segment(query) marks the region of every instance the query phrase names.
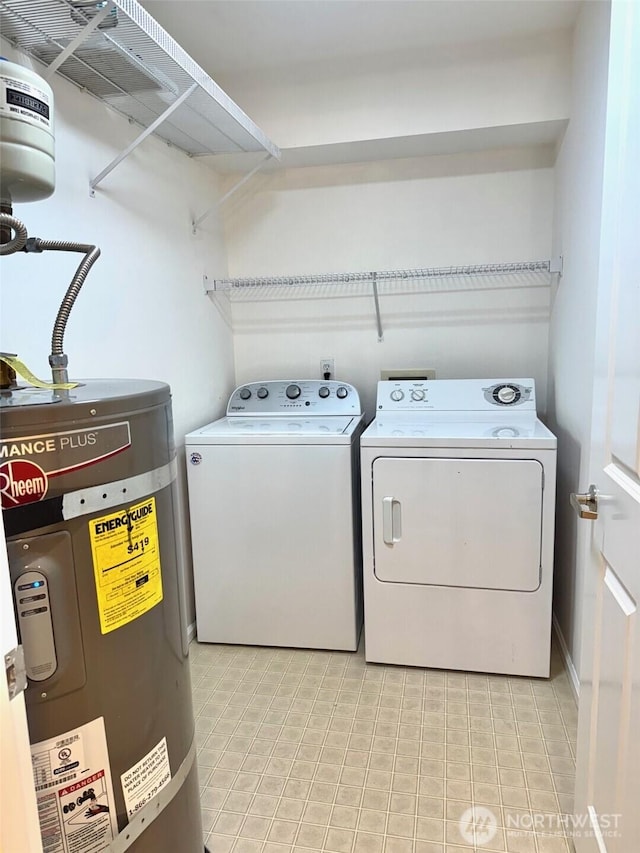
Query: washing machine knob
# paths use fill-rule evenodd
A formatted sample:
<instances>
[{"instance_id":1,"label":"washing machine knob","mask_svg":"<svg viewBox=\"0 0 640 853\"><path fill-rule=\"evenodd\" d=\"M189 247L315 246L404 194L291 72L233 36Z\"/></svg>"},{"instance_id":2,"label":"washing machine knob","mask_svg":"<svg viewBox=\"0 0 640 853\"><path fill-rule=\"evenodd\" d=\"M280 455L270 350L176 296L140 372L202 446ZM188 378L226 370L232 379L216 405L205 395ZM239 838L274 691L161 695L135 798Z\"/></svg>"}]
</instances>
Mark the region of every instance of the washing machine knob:
<instances>
[{"instance_id":1,"label":"washing machine knob","mask_svg":"<svg viewBox=\"0 0 640 853\"><path fill-rule=\"evenodd\" d=\"M301 390L299 386L294 384L287 386L286 393L287 398L291 399L295 399L299 397L301 393Z\"/></svg>"},{"instance_id":2,"label":"washing machine knob","mask_svg":"<svg viewBox=\"0 0 640 853\"><path fill-rule=\"evenodd\" d=\"M396 389L391 392L390 396L391 400L398 402L404 399L404 393L401 389Z\"/></svg>"},{"instance_id":3,"label":"washing machine knob","mask_svg":"<svg viewBox=\"0 0 640 853\"><path fill-rule=\"evenodd\" d=\"M240 390L239 395L242 400L247 400L251 397L251 393L250 389L246 388L244 388Z\"/></svg>"},{"instance_id":4,"label":"washing machine knob","mask_svg":"<svg viewBox=\"0 0 640 853\"><path fill-rule=\"evenodd\" d=\"M414 401L425 401L425 391L422 389L414 389L411 393L411 399Z\"/></svg>"},{"instance_id":5,"label":"washing machine knob","mask_svg":"<svg viewBox=\"0 0 640 853\"><path fill-rule=\"evenodd\" d=\"M325 398L329 397L330 393L330 389L326 386L321 386L318 392L318 393L321 398Z\"/></svg>"},{"instance_id":6,"label":"washing machine knob","mask_svg":"<svg viewBox=\"0 0 640 853\"><path fill-rule=\"evenodd\" d=\"M339 386L336 391L336 395L339 399L343 399L347 397L348 395L348 389L342 386Z\"/></svg>"},{"instance_id":7,"label":"washing machine knob","mask_svg":"<svg viewBox=\"0 0 640 853\"><path fill-rule=\"evenodd\" d=\"M265 399L268 397L269 393L268 389L264 387L260 387L257 391L257 397L260 399Z\"/></svg>"}]
</instances>

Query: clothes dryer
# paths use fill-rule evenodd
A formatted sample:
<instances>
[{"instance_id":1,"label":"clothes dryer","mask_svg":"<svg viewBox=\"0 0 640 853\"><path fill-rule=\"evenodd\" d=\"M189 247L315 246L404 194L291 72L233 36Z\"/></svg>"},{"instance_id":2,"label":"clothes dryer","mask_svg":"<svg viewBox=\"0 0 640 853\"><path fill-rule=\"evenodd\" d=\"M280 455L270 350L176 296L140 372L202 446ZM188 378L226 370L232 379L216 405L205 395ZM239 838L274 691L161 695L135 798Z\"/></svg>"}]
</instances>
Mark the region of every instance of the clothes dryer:
<instances>
[{"instance_id":1,"label":"clothes dryer","mask_svg":"<svg viewBox=\"0 0 640 853\"><path fill-rule=\"evenodd\" d=\"M360 503L359 494L359 437L364 427L359 395L353 386L335 381L259 381L238 387L231 396L225 417L186 435L186 446L194 574L197 632L200 642L353 650L357 648L362 620Z\"/></svg>"},{"instance_id":2,"label":"clothes dryer","mask_svg":"<svg viewBox=\"0 0 640 853\"><path fill-rule=\"evenodd\" d=\"M366 660L417 666L535 676L549 676L556 462L556 439L537 417L533 379L498 379L490 380L382 381L378 385L376 418L361 436L363 549Z\"/></svg>"}]
</instances>

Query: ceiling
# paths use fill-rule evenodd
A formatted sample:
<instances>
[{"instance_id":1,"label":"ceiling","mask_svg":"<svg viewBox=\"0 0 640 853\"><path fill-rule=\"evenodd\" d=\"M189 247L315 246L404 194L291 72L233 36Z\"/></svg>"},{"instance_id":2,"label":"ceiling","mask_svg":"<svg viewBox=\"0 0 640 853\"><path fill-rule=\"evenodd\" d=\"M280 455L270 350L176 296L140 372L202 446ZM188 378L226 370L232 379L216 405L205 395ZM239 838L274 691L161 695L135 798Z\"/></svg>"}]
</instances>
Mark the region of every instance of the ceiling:
<instances>
[{"instance_id":1,"label":"ceiling","mask_svg":"<svg viewBox=\"0 0 640 853\"><path fill-rule=\"evenodd\" d=\"M577 16L581 0L142 0L142 5L214 79L227 84L235 76L277 70L280 74L290 67L319 62L327 63L356 58L372 61L382 54L441 49L448 46L526 37L545 32L572 28Z\"/></svg>"}]
</instances>

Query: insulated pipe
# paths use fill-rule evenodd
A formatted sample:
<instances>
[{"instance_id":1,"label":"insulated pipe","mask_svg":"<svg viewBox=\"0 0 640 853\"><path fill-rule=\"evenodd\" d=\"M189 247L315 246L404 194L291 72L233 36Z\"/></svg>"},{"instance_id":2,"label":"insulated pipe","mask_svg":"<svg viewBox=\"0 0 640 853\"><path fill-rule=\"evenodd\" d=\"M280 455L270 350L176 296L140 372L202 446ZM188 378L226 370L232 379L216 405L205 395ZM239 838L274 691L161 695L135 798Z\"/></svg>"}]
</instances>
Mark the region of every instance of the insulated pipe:
<instances>
[{"instance_id":1,"label":"insulated pipe","mask_svg":"<svg viewBox=\"0 0 640 853\"><path fill-rule=\"evenodd\" d=\"M56 251L85 253L85 256L78 267L69 286L58 311L54 325L51 342L51 353L49 360L53 375L54 383L68 383L67 365L68 361L63 348L63 340L67 322L76 299L91 268L100 255L100 249L93 245L64 241L44 240L37 238L28 240L24 250L28 252Z\"/></svg>"}]
</instances>

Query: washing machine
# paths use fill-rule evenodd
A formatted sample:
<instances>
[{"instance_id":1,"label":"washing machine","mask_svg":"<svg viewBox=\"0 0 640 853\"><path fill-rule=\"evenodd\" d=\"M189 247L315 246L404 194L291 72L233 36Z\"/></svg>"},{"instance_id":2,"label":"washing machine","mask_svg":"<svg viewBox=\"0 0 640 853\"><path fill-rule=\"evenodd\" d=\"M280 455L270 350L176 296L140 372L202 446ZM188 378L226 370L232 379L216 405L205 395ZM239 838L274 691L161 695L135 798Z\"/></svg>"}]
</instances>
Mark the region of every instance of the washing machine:
<instances>
[{"instance_id":1,"label":"washing machine","mask_svg":"<svg viewBox=\"0 0 640 853\"><path fill-rule=\"evenodd\" d=\"M238 387L229 398L226 416L187 435L186 446L198 641L204 642L348 650L357 649L362 620L362 578L359 482L359 438L364 427L359 396L354 386L336 381L259 381Z\"/></svg>"},{"instance_id":2,"label":"washing machine","mask_svg":"<svg viewBox=\"0 0 640 853\"><path fill-rule=\"evenodd\" d=\"M382 381L377 385L377 416L361 437L363 556L366 660L374 662L543 677L549 676L550 656L556 456L556 439L537 417L534 380L530 379Z\"/></svg>"}]
</instances>

